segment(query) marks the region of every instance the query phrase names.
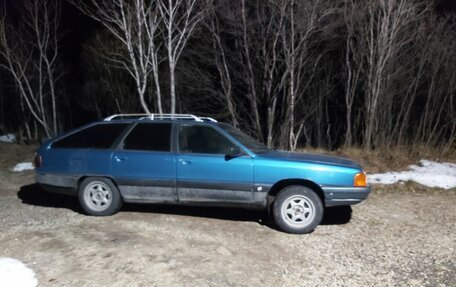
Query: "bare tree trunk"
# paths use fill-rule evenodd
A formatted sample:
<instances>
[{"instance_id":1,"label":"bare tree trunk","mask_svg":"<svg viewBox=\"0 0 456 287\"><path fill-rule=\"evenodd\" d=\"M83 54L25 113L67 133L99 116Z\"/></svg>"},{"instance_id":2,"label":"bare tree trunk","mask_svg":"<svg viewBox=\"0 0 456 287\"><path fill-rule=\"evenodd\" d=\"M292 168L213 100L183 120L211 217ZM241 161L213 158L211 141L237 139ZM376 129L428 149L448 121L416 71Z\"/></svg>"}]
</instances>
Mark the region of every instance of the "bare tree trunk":
<instances>
[{"instance_id":1,"label":"bare tree trunk","mask_svg":"<svg viewBox=\"0 0 456 287\"><path fill-rule=\"evenodd\" d=\"M176 94L175 89L176 85L175 78L175 63L171 60L169 60L170 79L170 89L171 107L171 114L175 114L176 112Z\"/></svg>"},{"instance_id":2,"label":"bare tree trunk","mask_svg":"<svg viewBox=\"0 0 456 287\"><path fill-rule=\"evenodd\" d=\"M247 68L247 78L249 89L248 96L252 111L253 117L253 124L255 128L256 135L259 140L262 141L263 135L261 126L259 113L258 106L258 96L256 91L255 82L255 75L253 71L252 62L249 49L250 45L247 36L247 24L246 13L245 0L241 0L242 26L242 34L244 54L246 64Z\"/></svg>"},{"instance_id":3,"label":"bare tree trunk","mask_svg":"<svg viewBox=\"0 0 456 287\"><path fill-rule=\"evenodd\" d=\"M294 130L295 120L294 116L295 112L295 73L296 59L295 34L294 7L294 0L291 0L290 5L290 49L289 82L289 102L288 100L289 108L288 117L289 117L288 121L290 126L289 129L289 148L293 151L295 148L297 139L295 139L296 135Z\"/></svg>"},{"instance_id":4,"label":"bare tree trunk","mask_svg":"<svg viewBox=\"0 0 456 287\"><path fill-rule=\"evenodd\" d=\"M320 49L313 54L310 47L314 44L311 38L317 31L320 22L328 15L328 11L320 0L311 3L307 2L296 2L293 0L289 0L284 3L287 5L287 23L284 27L282 35L282 44L284 55L284 62L286 66L287 80L287 88L288 94L284 103L287 107L286 112L285 119L287 127L282 133L287 132L287 147L292 150L296 149L300 137L303 131L308 132L304 124L305 120L312 114L316 112L318 105L318 101L312 101L312 106L307 102L301 104L308 105L305 110L299 112L300 116L298 120L297 116L298 112L296 108L304 98L313 80L320 60L325 51ZM305 15L304 19L299 19L299 21L295 18L298 13ZM288 31L284 28L288 26Z\"/></svg>"},{"instance_id":5,"label":"bare tree trunk","mask_svg":"<svg viewBox=\"0 0 456 287\"><path fill-rule=\"evenodd\" d=\"M388 84L392 79L401 76L393 70L394 60L399 59L404 48L408 43L412 42L415 37L414 33L403 33L404 29L412 25L411 23L419 18L425 12L416 10L416 5L405 0L383 0L370 2L367 6L368 24L361 23L364 27L362 39L366 39L365 54L366 64L368 68L365 90L365 110L364 147L370 149L381 144L380 140L383 134L391 132L388 130L388 123L380 119L389 119L386 109L381 110L379 115L379 105L392 106L391 99L392 101L391 91L388 90ZM382 126L383 133L377 133L379 126Z\"/></svg>"},{"instance_id":6,"label":"bare tree trunk","mask_svg":"<svg viewBox=\"0 0 456 287\"><path fill-rule=\"evenodd\" d=\"M349 147L353 144L352 125L352 109L358 82L359 75L361 70L361 66L354 68L351 63L355 61L356 53L353 47L353 16L355 8L353 2L354 1L350 1L351 8L349 13L347 10L347 2L345 5L344 14L345 22L347 30L346 42L345 61L347 76L345 91L346 117L345 147Z\"/></svg>"},{"instance_id":7,"label":"bare tree trunk","mask_svg":"<svg viewBox=\"0 0 456 287\"><path fill-rule=\"evenodd\" d=\"M158 3L160 14L165 27L164 32L165 30L164 36L165 46L167 50L169 67L170 85L171 113L174 114L176 111L176 88L175 69L182 52L186 46L189 39L193 33L196 26L205 16L205 10L201 7L197 5L198 1L196 0L159 0Z\"/></svg>"},{"instance_id":8,"label":"bare tree trunk","mask_svg":"<svg viewBox=\"0 0 456 287\"><path fill-rule=\"evenodd\" d=\"M225 52L225 48L223 47L220 35L220 28L216 13L211 6L211 13L210 28L212 35L213 40L212 44L215 55L215 62L219 76L221 81L221 85L224 97L227 104L229 114L230 114L232 124L236 127L240 126L239 125L238 116L236 111L236 107L233 99L232 90L232 84L230 72L228 66Z\"/></svg>"}]
</instances>

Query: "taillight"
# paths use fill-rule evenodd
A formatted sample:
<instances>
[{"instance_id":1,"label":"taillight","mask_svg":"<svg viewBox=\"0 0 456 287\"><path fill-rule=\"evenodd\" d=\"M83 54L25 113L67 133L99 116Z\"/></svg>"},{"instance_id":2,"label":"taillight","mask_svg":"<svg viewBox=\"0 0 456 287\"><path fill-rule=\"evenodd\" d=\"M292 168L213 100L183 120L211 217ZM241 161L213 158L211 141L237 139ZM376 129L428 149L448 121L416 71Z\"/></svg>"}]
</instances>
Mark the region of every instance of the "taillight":
<instances>
[{"instance_id":1,"label":"taillight","mask_svg":"<svg viewBox=\"0 0 456 287\"><path fill-rule=\"evenodd\" d=\"M365 172L364 171L357 173L354 177L354 186L357 187L366 187L367 185L367 177Z\"/></svg>"},{"instance_id":2,"label":"taillight","mask_svg":"<svg viewBox=\"0 0 456 287\"><path fill-rule=\"evenodd\" d=\"M34 164L35 168L40 168L42 164L42 157L40 155L36 154L35 153Z\"/></svg>"}]
</instances>

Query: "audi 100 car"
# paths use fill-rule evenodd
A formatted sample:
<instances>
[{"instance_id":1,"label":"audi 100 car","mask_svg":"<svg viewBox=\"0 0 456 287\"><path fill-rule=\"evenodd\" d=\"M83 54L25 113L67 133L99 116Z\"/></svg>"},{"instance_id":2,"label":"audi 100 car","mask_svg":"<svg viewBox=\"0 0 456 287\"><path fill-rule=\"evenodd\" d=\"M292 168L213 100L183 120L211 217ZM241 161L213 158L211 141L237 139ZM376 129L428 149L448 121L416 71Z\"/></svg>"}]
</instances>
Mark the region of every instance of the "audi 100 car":
<instances>
[{"instance_id":1,"label":"audi 100 car","mask_svg":"<svg viewBox=\"0 0 456 287\"><path fill-rule=\"evenodd\" d=\"M308 233L314 230L322 219L325 207L356 204L365 199L370 192L365 173L360 165L348 159L323 155L272 150L230 125L206 118L189 115L119 114L81 127L44 143L37 152L35 160L37 181L45 190L76 195L83 210L89 215L104 216L116 213L124 203L154 203L204 205L269 209L280 230L291 233Z\"/></svg>"}]
</instances>

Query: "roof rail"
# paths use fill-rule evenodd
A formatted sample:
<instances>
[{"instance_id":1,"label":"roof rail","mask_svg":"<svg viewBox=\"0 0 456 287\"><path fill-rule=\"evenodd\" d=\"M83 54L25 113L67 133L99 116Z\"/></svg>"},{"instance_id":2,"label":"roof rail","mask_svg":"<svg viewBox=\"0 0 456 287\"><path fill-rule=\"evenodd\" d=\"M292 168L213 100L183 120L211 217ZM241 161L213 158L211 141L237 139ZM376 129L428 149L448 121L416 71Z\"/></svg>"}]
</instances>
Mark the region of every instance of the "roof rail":
<instances>
[{"instance_id":1,"label":"roof rail","mask_svg":"<svg viewBox=\"0 0 456 287\"><path fill-rule=\"evenodd\" d=\"M140 119L161 120L177 120L184 119L191 120L199 122L209 121L212 122L218 122L214 119L209 117L200 117L190 114L148 114L146 113L142 114L138 113L136 114L115 114L108 117L103 120L105 121L109 121L113 120L117 118L136 118Z\"/></svg>"}]
</instances>

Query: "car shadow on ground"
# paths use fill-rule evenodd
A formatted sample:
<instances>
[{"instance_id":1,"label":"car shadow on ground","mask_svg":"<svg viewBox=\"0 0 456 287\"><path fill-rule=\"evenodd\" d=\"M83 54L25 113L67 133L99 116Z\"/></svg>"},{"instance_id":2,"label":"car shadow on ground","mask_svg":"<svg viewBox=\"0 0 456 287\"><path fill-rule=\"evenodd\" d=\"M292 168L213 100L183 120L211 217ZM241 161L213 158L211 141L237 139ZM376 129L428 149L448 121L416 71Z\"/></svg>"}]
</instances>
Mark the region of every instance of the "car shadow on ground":
<instances>
[{"instance_id":1,"label":"car shadow on ground","mask_svg":"<svg viewBox=\"0 0 456 287\"><path fill-rule=\"evenodd\" d=\"M274 228L276 228L271 217L269 217L267 212L263 210L255 210L239 208L197 206L175 205L153 204L127 204L123 206L122 211L127 212L139 212L163 214L170 214L201 217L235 221L251 221ZM340 225L348 223L351 219L352 213L352 208L349 206L339 206L337 207L329 207L325 209L325 213L321 225Z\"/></svg>"},{"instance_id":2,"label":"car shadow on ground","mask_svg":"<svg viewBox=\"0 0 456 287\"><path fill-rule=\"evenodd\" d=\"M48 192L43 189L36 183L22 186L17 193L18 198L21 199L22 203L36 206L58 208L62 208L71 210L79 213L83 212L79 205L77 199L73 196L63 194L53 193Z\"/></svg>"},{"instance_id":3,"label":"car shadow on ground","mask_svg":"<svg viewBox=\"0 0 456 287\"><path fill-rule=\"evenodd\" d=\"M195 206L176 205L154 204L125 204L120 212L135 212L165 214L169 214L210 218L235 221L252 221L276 229L276 227L271 217L269 217L266 211L260 210L253 210L238 208ZM83 213L76 197L62 194L46 192L36 183L35 184L25 185L21 187L17 194L19 199L25 204L37 206L68 209L79 213ZM339 225L348 223L351 219L352 214L352 210L350 206L339 206L337 207L330 207L325 209L325 213L321 225Z\"/></svg>"}]
</instances>

